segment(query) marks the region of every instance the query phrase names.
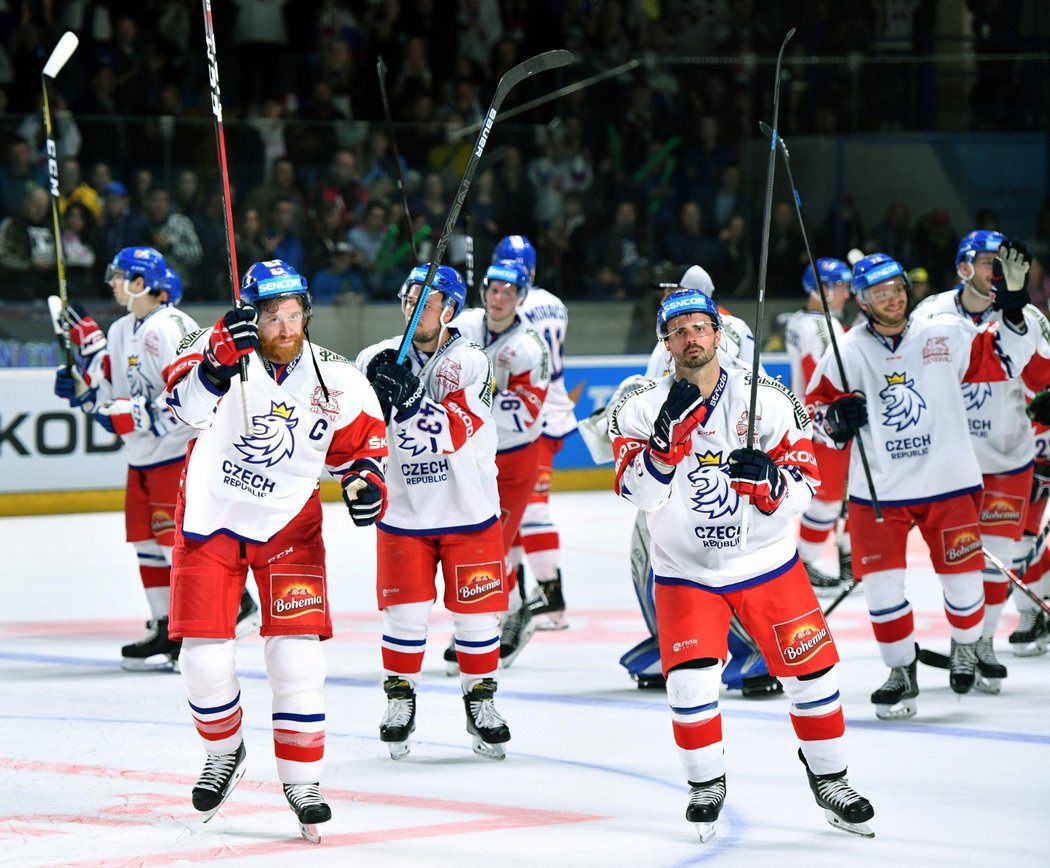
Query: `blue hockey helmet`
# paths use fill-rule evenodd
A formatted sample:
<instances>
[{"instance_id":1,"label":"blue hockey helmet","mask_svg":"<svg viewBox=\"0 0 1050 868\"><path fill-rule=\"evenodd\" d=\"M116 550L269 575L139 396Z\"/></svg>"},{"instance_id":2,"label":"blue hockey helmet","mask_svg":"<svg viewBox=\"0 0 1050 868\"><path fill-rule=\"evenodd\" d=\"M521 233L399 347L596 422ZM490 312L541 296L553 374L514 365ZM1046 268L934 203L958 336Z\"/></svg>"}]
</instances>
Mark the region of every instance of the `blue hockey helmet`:
<instances>
[{"instance_id":1,"label":"blue hockey helmet","mask_svg":"<svg viewBox=\"0 0 1050 868\"><path fill-rule=\"evenodd\" d=\"M431 291L441 292L444 296L443 307L452 307L455 313L461 311L466 304L467 289L463 278L455 268L445 265L437 267L430 284ZM424 285L430 268L430 263L425 263L413 268L399 292L399 297L403 302L407 295L408 289L414 285Z\"/></svg>"},{"instance_id":2,"label":"blue hockey helmet","mask_svg":"<svg viewBox=\"0 0 1050 868\"><path fill-rule=\"evenodd\" d=\"M958 246L955 259L957 269L964 262L972 264L977 253L984 252L997 253L1004 239L1003 233L992 230L974 230L963 237Z\"/></svg>"},{"instance_id":3,"label":"blue hockey helmet","mask_svg":"<svg viewBox=\"0 0 1050 868\"><path fill-rule=\"evenodd\" d=\"M308 322L312 309L311 295L308 291L306 279L298 273L296 269L285 261L278 259L254 263L243 275L240 288L240 298L243 303L256 306L261 302L295 296L302 297L303 310Z\"/></svg>"},{"instance_id":4,"label":"blue hockey helmet","mask_svg":"<svg viewBox=\"0 0 1050 868\"><path fill-rule=\"evenodd\" d=\"M156 293L162 291L167 264L162 254L152 247L136 246L124 248L117 252L112 261L107 267L104 280L107 284L116 276L121 274L129 281L142 276L146 290Z\"/></svg>"},{"instance_id":5,"label":"blue hockey helmet","mask_svg":"<svg viewBox=\"0 0 1050 868\"><path fill-rule=\"evenodd\" d=\"M183 285L181 279L178 274L169 267L165 269L165 275L161 287L168 294L167 303L170 305L177 306L183 297Z\"/></svg>"},{"instance_id":6,"label":"blue hockey helmet","mask_svg":"<svg viewBox=\"0 0 1050 868\"><path fill-rule=\"evenodd\" d=\"M816 260L817 269L822 283L827 286L837 283L852 284L852 271L848 264L840 260L832 258L821 258ZM810 295L817 292L817 281L815 277L812 263L806 267L802 277L802 286Z\"/></svg>"},{"instance_id":7,"label":"blue hockey helmet","mask_svg":"<svg viewBox=\"0 0 1050 868\"><path fill-rule=\"evenodd\" d=\"M490 281L495 280L503 281L515 285L518 289L519 300L525 298L531 283L531 277L525 263L517 259L501 259L490 265L486 272L483 282L483 289L487 290Z\"/></svg>"},{"instance_id":8,"label":"blue hockey helmet","mask_svg":"<svg viewBox=\"0 0 1050 868\"><path fill-rule=\"evenodd\" d=\"M657 314L657 337L662 340L667 338L668 334L667 325L669 321L678 316L691 313L703 313L709 316L717 329L721 329L722 325L721 317L717 305L706 293L696 289L681 289L671 293L661 302Z\"/></svg>"},{"instance_id":9,"label":"blue hockey helmet","mask_svg":"<svg viewBox=\"0 0 1050 868\"><path fill-rule=\"evenodd\" d=\"M516 260L524 265L529 275L530 283L535 279L537 257L535 249L527 237L520 235L509 235L499 241L494 249L492 259L493 263L503 260Z\"/></svg>"},{"instance_id":10,"label":"blue hockey helmet","mask_svg":"<svg viewBox=\"0 0 1050 868\"><path fill-rule=\"evenodd\" d=\"M851 288L854 295L858 296L871 287L899 276L903 279L906 288L910 288L910 281L906 272L901 264L888 255L881 253L873 253L857 261L853 267Z\"/></svg>"}]
</instances>

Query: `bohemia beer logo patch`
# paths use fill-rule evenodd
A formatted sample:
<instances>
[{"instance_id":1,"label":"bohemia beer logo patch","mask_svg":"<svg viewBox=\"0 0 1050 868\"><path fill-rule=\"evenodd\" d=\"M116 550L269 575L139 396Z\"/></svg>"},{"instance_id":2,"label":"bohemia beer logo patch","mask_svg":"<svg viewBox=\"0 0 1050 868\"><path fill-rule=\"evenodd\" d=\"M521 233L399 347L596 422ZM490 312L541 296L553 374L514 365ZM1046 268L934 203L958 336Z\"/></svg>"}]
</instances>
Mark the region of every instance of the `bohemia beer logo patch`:
<instances>
[{"instance_id":1,"label":"bohemia beer logo patch","mask_svg":"<svg viewBox=\"0 0 1050 868\"><path fill-rule=\"evenodd\" d=\"M1008 495L1000 492L991 492L985 491L982 496L979 515L981 524L1018 524L1022 516L1024 504L1024 500L1020 497Z\"/></svg>"},{"instance_id":2,"label":"bohemia beer logo patch","mask_svg":"<svg viewBox=\"0 0 1050 868\"><path fill-rule=\"evenodd\" d=\"M811 659L825 647L831 647L832 642L829 630L820 609L814 610L790 621L773 625L775 635L784 663L790 666L801 664Z\"/></svg>"},{"instance_id":3,"label":"bohemia beer logo patch","mask_svg":"<svg viewBox=\"0 0 1050 868\"><path fill-rule=\"evenodd\" d=\"M173 531L175 527L175 521L171 510L165 509L156 509L151 512L151 532L154 536Z\"/></svg>"},{"instance_id":4,"label":"bohemia beer logo patch","mask_svg":"<svg viewBox=\"0 0 1050 868\"><path fill-rule=\"evenodd\" d=\"M498 562L488 562L490 563L460 565L456 566L455 591L457 600L462 603L475 603L502 592L503 588L502 565Z\"/></svg>"},{"instance_id":5,"label":"bohemia beer logo patch","mask_svg":"<svg viewBox=\"0 0 1050 868\"><path fill-rule=\"evenodd\" d=\"M946 565L959 563L981 552L982 544L981 539L977 525L968 525L962 527L950 528L942 530L942 541Z\"/></svg>"},{"instance_id":6,"label":"bohemia beer logo patch","mask_svg":"<svg viewBox=\"0 0 1050 868\"><path fill-rule=\"evenodd\" d=\"M271 590L271 614L274 619L285 620L310 615L323 615L325 610L324 593L324 580L319 569L307 566L291 565L282 569L271 568L270 578Z\"/></svg>"}]
</instances>

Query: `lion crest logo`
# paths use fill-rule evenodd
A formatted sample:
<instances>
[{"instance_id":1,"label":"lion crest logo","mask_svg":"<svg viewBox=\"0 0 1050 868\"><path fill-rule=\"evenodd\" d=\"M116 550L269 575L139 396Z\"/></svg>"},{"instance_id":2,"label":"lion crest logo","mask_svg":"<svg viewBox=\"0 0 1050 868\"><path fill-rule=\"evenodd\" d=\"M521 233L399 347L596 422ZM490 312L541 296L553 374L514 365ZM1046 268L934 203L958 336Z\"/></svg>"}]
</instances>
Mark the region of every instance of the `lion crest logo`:
<instances>
[{"instance_id":1,"label":"lion crest logo","mask_svg":"<svg viewBox=\"0 0 1050 868\"><path fill-rule=\"evenodd\" d=\"M721 453L704 452L696 454L700 466L690 472L687 478L694 489L691 499L693 503L693 510L711 519L716 519L734 512L739 499L730 487L729 482L727 464L723 464Z\"/></svg>"},{"instance_id":2,"label":"lion crest logo","mask_svg":"<svg viewBox=\"0 0 1050 868\"><path fill-rule=\"evenodd\" d=\"M294 417L295 408L271 401L270 413L252 416L252 434L242 435L239 442L234 445L248 464L270 467L286 457L290 457L294 451L294 437L292 431L298 424L299 420Z\"/></svg>"},{"instance_id":3,"label":"lion crest logo","mask_svg":"<svg viewBox=\"0 0 1050 868\"><path fill-rule=\"evenodd\" d=\"M885 405L883 412L883 420L885 424L899 432L918 423L921 413L927 406L923 398L914 388L914 380L908 378L906 373L893 373L885 377L888 385L878 393Z\"/></svg>"}]
</instances>

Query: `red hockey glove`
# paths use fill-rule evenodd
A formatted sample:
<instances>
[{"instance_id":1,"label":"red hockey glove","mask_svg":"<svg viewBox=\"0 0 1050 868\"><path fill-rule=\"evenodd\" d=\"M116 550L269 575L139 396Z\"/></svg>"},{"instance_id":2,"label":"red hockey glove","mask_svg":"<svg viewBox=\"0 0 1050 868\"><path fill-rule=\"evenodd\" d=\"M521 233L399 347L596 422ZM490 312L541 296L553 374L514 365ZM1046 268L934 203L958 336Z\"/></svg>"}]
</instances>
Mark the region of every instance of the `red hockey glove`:
<instances>
[{"instance_id":1,"label":"red hockey glove","mask_svg":"<svg viewBox=\"0 0 1050 868\"><path fill-rule=\"evenodd\" d=\"M248 356L260 347L255 309L249 305L228 311L215 325L204 353L203 363L206 372L214 382L228 382L239 373L241 358Z\"/></svg>"},{"instance_id":2,"label":"red hockey glove","mask_svg":"<svg viewBox=\"0 0 1050 868\"><path fill-rule=\"evenodd\" d=\"M780 471L768 454L756 449L735 449L728 455L730 485L739 495L749 497L752 503L764 514L769 515L776 510L786 495L786 486Z\"/></svg>"},{"instance_id":3,"label":"red hockey glove","mask_svg":"<svg viewBox=\"0 0 1050 868\"><path fill-rule=\"evenodd\" d=\"M651 457L664 465L675 466L681 462L688 453L692 433L703 420L705 415L702 411L704 399L698 386L682 378L673 384L658 414L648 446Z\"/></svg>"}]
</instances>

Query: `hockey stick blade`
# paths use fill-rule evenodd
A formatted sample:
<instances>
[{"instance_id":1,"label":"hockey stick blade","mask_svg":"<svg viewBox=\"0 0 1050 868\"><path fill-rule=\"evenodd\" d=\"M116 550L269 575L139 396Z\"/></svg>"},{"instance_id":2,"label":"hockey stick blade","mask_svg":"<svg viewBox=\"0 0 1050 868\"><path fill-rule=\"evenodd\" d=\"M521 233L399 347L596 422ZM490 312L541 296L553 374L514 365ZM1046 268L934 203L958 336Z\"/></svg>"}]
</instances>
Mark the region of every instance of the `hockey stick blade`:
<instances>
[{"instance_id":1,"label":"hockey stick blade","mask_svg":"<svg viewBox=\"0 0 1050 868\"><path fill-rule=\"evenodd\" d=\"M509 91L525 79L537 73L567 66L575 62L575 58L572 52L564 49L556 49L539 54L526 60L507 71L501 79L497 87L493 100L493 108L497 109Z\"/></svg>"},{"instance_id":2,"label":"hockey stick blade","mask_svg":"<svg viewBox=\"0 0 1050 868\"><path fill-rule=\"evenodd\" d=\"M49 78L55 78L68 61L78 46L79 40L75 33L67 30L63 35L52 52L44 67L42 74Z\"/></svg>"},{"instance_id":3,"label":"hockey stick blade","mask_svg":"<svg viewBox=\"0 0 1050 868\"><path fill-rule=\"evenodd\" d=\"M917 653L917 659L924 664L932 667L946 670L950 669L951 660L950 656L928 649L919 647Z\"/></svg>"}]
</instances>

